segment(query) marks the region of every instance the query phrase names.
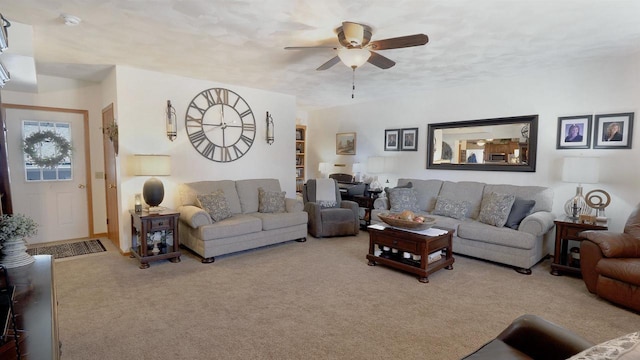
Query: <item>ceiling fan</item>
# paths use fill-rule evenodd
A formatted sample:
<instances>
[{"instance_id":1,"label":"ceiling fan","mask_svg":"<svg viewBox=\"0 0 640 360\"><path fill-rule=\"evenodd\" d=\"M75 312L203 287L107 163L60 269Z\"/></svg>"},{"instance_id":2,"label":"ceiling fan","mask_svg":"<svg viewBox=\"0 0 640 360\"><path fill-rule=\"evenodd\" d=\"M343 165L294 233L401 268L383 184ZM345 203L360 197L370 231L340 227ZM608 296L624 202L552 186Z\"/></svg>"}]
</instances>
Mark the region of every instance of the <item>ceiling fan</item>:
<instances>
[{"instance_id":1,"label":"ceiling fan","mask_svg":"<svg viewBox=\"0 0 640 360\"><path fill-rule=\"evenodd\" d=\"M338 39L341 46L311 46L285 47L285 50L299 50L329 48L338 51L338 54L317 68L317 70L325 70L330 68L340 61L354 70L360 66L367 62L382 69L388 69L395 65L394 61L374 51L425 45L429 40L427 35L423 34L417 34L385 39L381 40L371 41L372 31L371 27L359 23L344 21L342 26L336 29Z\"/></svg>"}]
</instances>

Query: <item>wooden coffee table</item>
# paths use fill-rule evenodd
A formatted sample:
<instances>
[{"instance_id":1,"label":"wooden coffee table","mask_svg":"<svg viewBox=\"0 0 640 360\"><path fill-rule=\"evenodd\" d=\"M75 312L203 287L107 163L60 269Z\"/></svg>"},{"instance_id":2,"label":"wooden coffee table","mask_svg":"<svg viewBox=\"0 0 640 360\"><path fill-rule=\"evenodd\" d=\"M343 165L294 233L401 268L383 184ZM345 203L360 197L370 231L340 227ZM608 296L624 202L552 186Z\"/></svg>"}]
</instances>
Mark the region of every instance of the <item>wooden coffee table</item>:
<instances>
[{"instance_id":1,"label":"wooden coffee table","mask_svg":"<svg viewBox=\"0 0 640 360\"><path fill-rule=\"evenodd\" d=\"M452 250L452 236L455 231L451 229L439 228L448 231L444 234L436 236L429 236L390 227L381 230L368 227L370 239L369 254L365 257L369 260L368 265L373 266L377 264L382 264L397 269L418 275L419 281L423 283L429 283L428 276L433 273L443 268L450 270L453 269L454 260ZM429 264L428 261L428 255L438 251L443 251L442 258ZM382 252L376 256L376 246L381 250L386 247L391 250L387 252ZM408 260L403 254L408 252L411 256ZM413 260L415 254L420 258Z\"/></svg>"}]
</instances>

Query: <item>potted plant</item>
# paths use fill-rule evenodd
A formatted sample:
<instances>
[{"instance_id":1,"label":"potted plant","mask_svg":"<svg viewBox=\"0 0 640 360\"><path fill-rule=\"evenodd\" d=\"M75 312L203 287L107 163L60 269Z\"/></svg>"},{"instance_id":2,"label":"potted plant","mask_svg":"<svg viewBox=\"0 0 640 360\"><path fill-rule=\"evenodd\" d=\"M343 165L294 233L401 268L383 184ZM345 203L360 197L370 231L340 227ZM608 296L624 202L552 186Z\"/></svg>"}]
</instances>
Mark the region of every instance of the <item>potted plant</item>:
<instances>
[{"instance_id":1,"label":"potted plant","mask_svg":"<svg viewBox=\"0 0 640 360\"><path fill-rule=\"evenodd\" d=\"M7 268L9 268L31 264L34 260L26 251L26 247L25 238L33 236L37 234L38 224L31 218L23 214L5 214L0 217L0 245L2 246L0 259L0 263Z\"/></svg>"}]
</instances>

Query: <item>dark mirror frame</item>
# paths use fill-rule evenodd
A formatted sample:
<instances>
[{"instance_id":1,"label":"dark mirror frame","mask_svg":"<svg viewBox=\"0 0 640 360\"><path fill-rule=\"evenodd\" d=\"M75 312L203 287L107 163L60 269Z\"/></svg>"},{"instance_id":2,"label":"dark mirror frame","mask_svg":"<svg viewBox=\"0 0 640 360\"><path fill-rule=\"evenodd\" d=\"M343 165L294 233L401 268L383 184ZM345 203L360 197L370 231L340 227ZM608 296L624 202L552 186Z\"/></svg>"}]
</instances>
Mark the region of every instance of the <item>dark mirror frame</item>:
<instances>
[{"instance_id":1,"label":"dark mirror frame","mask_svg":"<svg viewBox=\"0 0 640 360\"><path fill-rule=\"evenodd\" d=\"M523 116L498 118L442 123L428 124L427 138L427 169L456 170L497 171L530 172L536 172L536 166L537 143L538 125L538 115L529 115ZM462 164L442 163L434 163L434 153L433 149L434 141L434 134L436 130L457 128L513 124L516 123L526 123L529 127L528 150L528 162L525 164L518 164L500 165L483 163L473 164L466 163Z\"/></svg>"}]
</instances>

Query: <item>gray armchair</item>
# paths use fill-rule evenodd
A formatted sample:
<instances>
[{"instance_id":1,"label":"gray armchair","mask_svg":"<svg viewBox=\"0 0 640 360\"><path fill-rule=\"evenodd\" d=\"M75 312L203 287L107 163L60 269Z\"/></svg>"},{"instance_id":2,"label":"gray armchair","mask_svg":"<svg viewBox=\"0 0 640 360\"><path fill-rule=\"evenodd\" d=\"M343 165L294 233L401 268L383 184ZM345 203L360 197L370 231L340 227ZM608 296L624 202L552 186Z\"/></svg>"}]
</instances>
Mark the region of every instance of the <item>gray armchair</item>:
<instances>
[{"instance_id":1,"label":"gray armchair","mask_svg":"<svg viewBox=\"0 0 640 360\"><path fill-rule=\"evenodd\" d=\"M337 182L333 181L335 189L335 205L330 207L322 206L316 200L317 183L315 179L309 179L303 188L303 196L304 210L309 214L308 229L309 233L316 238L338 236L356 235L359 231L360 224L358 211L359 209L358 204L352 201L342 200Z\"/></svg>"}]
</instances>

